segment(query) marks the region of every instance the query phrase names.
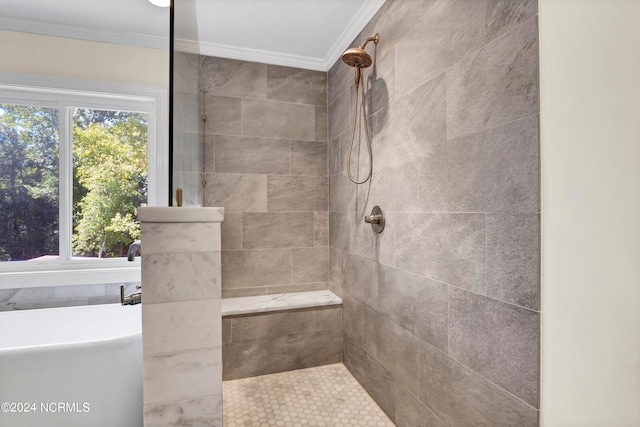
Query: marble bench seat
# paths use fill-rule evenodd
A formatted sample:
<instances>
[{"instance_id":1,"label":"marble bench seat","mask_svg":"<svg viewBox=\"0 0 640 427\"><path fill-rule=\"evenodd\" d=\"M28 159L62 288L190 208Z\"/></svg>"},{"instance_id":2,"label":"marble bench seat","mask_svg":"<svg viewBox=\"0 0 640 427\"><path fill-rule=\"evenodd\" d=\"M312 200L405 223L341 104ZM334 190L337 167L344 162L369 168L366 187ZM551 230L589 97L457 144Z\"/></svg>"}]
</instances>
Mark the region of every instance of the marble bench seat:
<instances>
[{"instance_id":1,"label":"marble bench seat","mask_svg":"<svg viewBox=\"0 0 640 427\"><path fill-rule=\"evenodd\" d=\"M330 291L325 290L321 291L317 291L277 294L230 298L222 299L222 316L228 316L245 314L260 313L307 308L333 306L342 304L342 299Z\"/></svg>"},{"instance_id":2,"label":"marble bench seat","mask_svg":"<svg viewBox=\"0 0 640 427\"><path fill-rule=\"evenodd\" d=\"M316 291L222 299L223 379L227 380L243 378L341 362L342 354L342 299L329 291Z\"/></svg>"}]
</instances>

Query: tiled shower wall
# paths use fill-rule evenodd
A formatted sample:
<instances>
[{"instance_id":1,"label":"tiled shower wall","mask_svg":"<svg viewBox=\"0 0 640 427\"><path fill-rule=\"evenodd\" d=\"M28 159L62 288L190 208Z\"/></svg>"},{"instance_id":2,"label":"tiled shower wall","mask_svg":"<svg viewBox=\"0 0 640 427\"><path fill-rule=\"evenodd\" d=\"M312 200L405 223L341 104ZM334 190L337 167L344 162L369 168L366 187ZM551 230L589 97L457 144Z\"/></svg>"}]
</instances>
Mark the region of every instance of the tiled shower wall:
<instances>
[{"instance_id":1,"label":"tiled shower wall","mask_svg":"<svg viewBox=\"0 0 640 427\"><path fill-rule=\"evenodd\" d=\"M366 74L373 152L373 178L366 185L356 186L345 175L353 98L353 69L338 61L329 71L330 287L344 298L344 363L398 426L439 425L533 426L538 424L539 392L539 123L538 78L537 5L535 0L388 0L354 42L355 46L378 31L382 37L377 48L371 43L366 49L375 53L375 64ZM378 236L362 220L378 204L388 217L385 231ZM353 172L367 173L368 161L363 144L360 156L354 155Z\"/></svg>"},{"instance_id":2,"label":"tiled shower wall","mask_svg":"<svg viewBox=\"0 0 640 427\"><path fill-rule=\"evenodd\" d=\"M205 206L225 207L225 219L222 225L222 297L229 297L328 289L328 215L327 138L327 73L212 57L201 57L201 91L204 95L205 114Z\"/></svg>"}]
</instances>

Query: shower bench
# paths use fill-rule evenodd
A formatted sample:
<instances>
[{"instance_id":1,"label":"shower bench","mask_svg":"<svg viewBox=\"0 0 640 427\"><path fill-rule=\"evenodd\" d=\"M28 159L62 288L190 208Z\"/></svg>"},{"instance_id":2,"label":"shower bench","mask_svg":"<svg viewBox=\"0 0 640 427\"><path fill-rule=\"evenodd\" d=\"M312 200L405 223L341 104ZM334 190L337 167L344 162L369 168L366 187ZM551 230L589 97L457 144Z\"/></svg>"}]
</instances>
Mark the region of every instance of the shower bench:
<instances>
[{"instance_id":1,"label":"shower bench","mask_svg":"<svg viewBox=\"0 0 640 427\"><path fill-rule=\"evenodd\" d=\"M317 366L341 362L342 349L342 298L327 290L232 298L222 298L223 380L236 379Z\"/></svg>"}]
</instances>

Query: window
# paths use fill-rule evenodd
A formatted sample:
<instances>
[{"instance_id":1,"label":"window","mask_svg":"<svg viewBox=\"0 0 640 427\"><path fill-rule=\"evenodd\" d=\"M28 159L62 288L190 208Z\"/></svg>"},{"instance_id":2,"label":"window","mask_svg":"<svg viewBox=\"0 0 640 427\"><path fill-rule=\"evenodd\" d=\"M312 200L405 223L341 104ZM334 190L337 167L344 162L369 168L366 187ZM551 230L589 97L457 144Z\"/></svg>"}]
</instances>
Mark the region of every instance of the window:
<instances>
[{"instance_id":1,"label":"window","mask_svg":"<svg viewBox=\"0 0 640 427\"><path fill-rule=\"evenodd\" d=\"M166 131L155 123L158 110L166 111L166 91L156 90L146 94L138 88L123 88L107 92L36 87L24 85L0 85L0 288L30 286L139 281L139 259L133 263L125 261L129 243L141 237L135 209L141 205L166 205L167 177L166 154ZM163 142L156 139L159 132Z\"/></svg>"}]
</instances>

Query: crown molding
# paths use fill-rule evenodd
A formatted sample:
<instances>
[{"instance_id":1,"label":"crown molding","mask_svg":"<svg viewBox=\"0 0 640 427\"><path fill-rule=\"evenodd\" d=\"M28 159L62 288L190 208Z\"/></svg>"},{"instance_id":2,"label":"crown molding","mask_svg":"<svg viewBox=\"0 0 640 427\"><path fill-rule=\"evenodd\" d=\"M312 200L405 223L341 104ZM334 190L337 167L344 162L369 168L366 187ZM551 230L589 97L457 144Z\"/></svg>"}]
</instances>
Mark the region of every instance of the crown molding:
<instances>
[{"instance_id":1,"label":"crown molding","mask_svg":"<svg viewBox=\"0 0 640 427\"><path fill-rule=\"evenodd\" d=\"M345 50L385 2L387 0L370 0L365 3L354 17L324 58L318 58L301 56L268 51L245 48L220 44L182 39L175 42L175 48L180 51L197 54L264 63L327 72Z\"/></svg>"},{"instance_id":2,"label":"crown molding","mask_svg":"<svg viewBox=\"0 0 640 427\"><path fill-rule=\"evenodd\" d=\"M175 41L175 49L184 52L231 59L249 61L268 64L292 67L320 71L327 71L328 69L324 60L317 58L300 56L268 51L245 48L205 42L198 42L191 40L180 39Z\"/></svg>"},{"instance_id":3,"label":"crown molding","mask_svg":"<svg viewBox=\"0 0 640 427\"><path fill-rule=\"evenodd\" d=\"M330 49L323 61L326 66L326 70L327 72L341 56L344 51L349 47L351 43L358 35L386 1L387 0L370 0L365 3L347 26L343 32Z\"/></svg>"},{"instance_id":4,"label":"crown molding","mask_svg":"<svg viewBox=\"0 0 640 427\"><path fill-rule=\"evenodd\" d=\"M149 48L168 50L169 46L169 42L168 37L148 35L139 33L107 31L92 28L77 26L57 24L47 22L11 17L4 17L0 16L0 29L21 32L91 41L126 45Z\"/></svg>"}]
</instances>

